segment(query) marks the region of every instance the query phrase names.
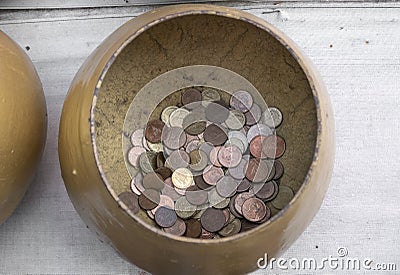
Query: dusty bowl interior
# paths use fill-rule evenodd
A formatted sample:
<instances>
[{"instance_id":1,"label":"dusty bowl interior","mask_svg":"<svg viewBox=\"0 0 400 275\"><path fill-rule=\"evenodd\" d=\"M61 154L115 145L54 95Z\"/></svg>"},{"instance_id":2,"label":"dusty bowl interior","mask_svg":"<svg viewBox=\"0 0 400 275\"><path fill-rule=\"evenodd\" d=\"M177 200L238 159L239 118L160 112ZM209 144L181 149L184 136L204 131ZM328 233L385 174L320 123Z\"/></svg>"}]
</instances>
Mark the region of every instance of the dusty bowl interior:
<instances>
[{"instance_id":1,"label":"dusty bowl interior","mask_svg":"<svg viewBox=\"0 0 400 275\"><path fill-rule=\"evenodd\" d=\"M95 110L95 138L99 161L110 186L116 194L129 190L130 180L122 152L122 132L125 116L136 93L150 81L161 74L183 66L196 65L212 65L228 69L248 79L261 94L269 106L278 106L283 114L284 122L277 133L285 138L287 147L285 155L281 159L285 167L285 172L280 184L289 185L296 193L303 183L313 158L317 135L317 119L315 103L311 88L306 76L296 60L285 46L280 43L274 36L248 22L216 15L198 14L172 18L154 25L127 44L116 57L105 75L99 91ZM144 101L143 112L151 112Z\"/></svg>"}]
</instances>

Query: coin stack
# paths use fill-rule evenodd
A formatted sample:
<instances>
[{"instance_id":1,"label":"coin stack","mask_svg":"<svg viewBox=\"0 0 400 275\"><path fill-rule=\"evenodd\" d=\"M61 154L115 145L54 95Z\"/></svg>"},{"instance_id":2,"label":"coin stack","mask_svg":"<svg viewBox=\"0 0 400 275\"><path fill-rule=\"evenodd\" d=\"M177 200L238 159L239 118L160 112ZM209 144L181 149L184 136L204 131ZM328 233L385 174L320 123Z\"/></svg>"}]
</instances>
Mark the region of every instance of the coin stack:
<instances>
[{"instance_id":1,"label":"coin stack","mask_svg":"<svg viewBox=\"0 0 400 275\"><path fill-rule=\"evenodd\" d=\"M294 195L293 191L290 187L278 184L284 172L284 165L278 159L285 153L285 140L274 131L282 122L282 114L278 108L270 107L263 111L261 107L253 101L253 97L249 92L241 90L233 93L228 100L224 101L219 91L211 88L199 88L193 87L181 90L181 102L175 106L169 106L163 109L160 119L150 120L144 129L136 129L131 136L132 147L127 154L128 163L140 171L132 178L131 191L120 194L119 199L135 214L145 211L158 227L170 234L195 238L210 239L230 236L251 229L270 219L271 211L267 203L279 210L284 208Z\"/></svg>"}]
</instances>

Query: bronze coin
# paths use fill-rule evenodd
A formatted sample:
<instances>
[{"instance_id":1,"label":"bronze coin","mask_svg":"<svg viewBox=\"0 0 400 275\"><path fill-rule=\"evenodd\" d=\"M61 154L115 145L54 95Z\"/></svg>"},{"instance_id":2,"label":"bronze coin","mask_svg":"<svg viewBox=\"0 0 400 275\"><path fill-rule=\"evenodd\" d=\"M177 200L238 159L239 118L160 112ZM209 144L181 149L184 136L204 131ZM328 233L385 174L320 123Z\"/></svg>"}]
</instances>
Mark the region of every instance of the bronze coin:
<instances>
[{"instance_id":1,"label":"bronze coin","mask_svg":"<svg viewBox=\"0 0 400 275\"><path fill-rule=\"evenodd\" d=\"M253 104L253 99L250 93L249 92L240 90L242 91L237 91L234 93L232 95L230 99L230 104L232 108L242 111L244 113L251 109L251 108Z\"/></svg>"},{"instance_id":2,"label":"bronze coin","mask_svg":"<svg viewBox=\"0 0 400 275\"><path fill-rule=\"evenodd\" d=\"M260 121L262 114L261 108L256 104L253 104L253 105L249 111L244 114L246 119L246 125L252 126L253 125Z\"/></svg>"},{"instance_id":3,"label":"bronze coin","mask_svg":"<svg viewBox=\"0 0 400 275\"><path fill-rule=\"evenodd\" d=\"M181 218L177 218L177 219L174 225L170 227L164 228L163 227L164 232L174 235L178 236L182 236L185 234L186 230L186 224Z\"/></svg>"},{"instance_id":4,"label":"bronze coin","mask_svg":"<svg viewBox=\"0 0 400 275\"><path fill-rule=\"evenodd\" d=\"M248 160L246 158L242 158L237 166L229 168L228 170L230 175L234 178L240 180L244 179L245 177L245 173L247 169L248 164Z\"/></svg>"},{"instance_id":5,"label":"bronze coin","mask_svg":"<svg viewBox=\"0 0 400 275\"><path fill-rule=\"evenodd\" d=\"M278 160L275 160L274 164L275 170L274 180L278 180L279 179L283 176L284 172L284 167L282 163Z\"/></svg>"},{"instance_id":6,"label":"bronze coin","mask_svg":"<svg viewBox=\"0 0 400 275\"><path fill-rule=\"evenodd\" d=\"M267 205L266 207L266 214L263 219L262 219L259 221L255 223L260 224L264 223L270 219L271 215L271 211L269 207Z\"/></svg>"},{"instance_id":7,"label":"bronze coin","mask_svg":"<svg viewBox=\"0 0 400 275\"><path fill-rule=\"evenodd\" d=\"M220 196L224 197L225 198L233 196L236 192L237 187L239 183L238 184L238 180L236 180L230 176L224 176L217 182L216 186L216 190Z\"/></svg>"},{"instance_id":8,"label":"bronze coin","mask_svg":"<svg viewBox=\"0 0 400 275\"><path fill-rule=\"evenodd\" d=\"M163 180L164 180L171 177L172 176L172 172L169 168L165 167L160 167L156 169L155 172L161 176Z\"/></svg>"},{"instance_id":9,"label":"bronze coin","mask_svg":"<svg viewBox=\"0 0 400 275\"><path fill-rule=\"evenodd\" d=\"M221 145L225 143L227 139L227 135L223 129L223 128L215 124L209 124L211 125L207 126L204 132L204 140L208 142L209 142L215 146L217 146Z\"/></svg>"},{"instance_id":10,"label":"bronze coin","mask_svg":"<svg viewBox=\"0 0 400 275\"><path fill-rule=\"evenodd\" d=\"M150 210L154 208L159 204L160 200L160 193L158 190L152 189L145 189L139 197L138 201L141 208L142 208L145 210Z\"/></svg>"},{"instance_id":11,"label":"bronze coin","mask_svg":"<svg viewBox=\"0 0 400 275\"><path fill-rule=\"evenodd\" d=\"M185 151L180 149L181 150L176 150L172 152L168 158L166 159L165 166L171 169L171 170L175 170L179 168L183 168L188 167L189 163L190 163L190 159L189 155Z\"/></svg>"},{"instance_id":12,"label":"bronze coin","mask_svg":"<svg viewBox=\"0 0 400 275\"><path fill-rule=\"evenodd\" d=\"M159 143L161 140L163 130L165 123L158 119L155 120L152 120L147 123L145 131L145 135L146 139L152 143Z\"/></svg>"},{"instance_id":13,"label":"bronze coin","mask_svg":"<svg viewBox=\"0 0 400 275\"><path fill-rule=\"evenodd\" d=\"M218 147L213 147L213 148L210 152L209 157L211 164L212 164L217 167L221 167L222 166L218 160L218 153L221 147L222 146L216 146Z\"/></svg>"},{"instance_id":14,"label":"bronze coin","mask_svg":"<svg viewBox=\"0 0 400 275\"><path fill-rule=\"evenodd\" d=\"M135 194L131 192L124 192L119 195L119 199L125 204L127 208L133 212L135 214L139 212L140 208L138 202L138 196Z\"/></svg>"},{"instance_id":15,"label":"bronze coin","mask_svg":"<svg viewBox=\"0 0 400 275\"><path fill-rule=\"evenodd\" d=\"M164 187L161 192L162 194L167 196L171 198L175 201L179 199L181 196L175 189L173 186L172 179L170 176L169 178L165 179L164 182L165 183Z\"/></svg>"},{"instance_id":16,"label":"bronze coin","mask_svg":"<svg viewBox=\"0 0 400 275\"><path fill-rule=\"evenodd\" d=\"M192 204L198 206L205 204L208 200L208 195L206 191L200 189L195 185L187 188L185 193L187 201Z\"/></svg>"},{"instance_id":17,"label":"bronze coin","mask_svg":"<svg viewBox=\"0 0 400 275\"><path fill-rule=\"evenodd\" d=\"M186 221L186 231L185 236L193 238L199 238L202 232L202 227L200 221L195 219L190 219Z\"/></svg>"},{"instance_id":18,"label":"bronze coin","mask_svg":"<svg viewBox=\"0 0 400 275\"><path fill-rule=\"evenodd\" d=\"M258 226L258 224L256 223L251 222L245 219L244 219L242 220L241 221L241 231L239 232L245 232L254 228Z\"/></svg>"},{"instance_id":19,"label":"bronze coin","mask_svg":"<svg viewBox=\"0 0 400 275\"><path fill-rule=\"evenodd\" d=\"M242 211L242 207L245 201L250 198L254 196L252 193L248 192L244 192L239 194L234 198L234 202L235 210L241 215L243 215Z\"/></svg>"},{"instance_id":20,"label":"bronze coin","mask_svg":"<svg viewBox=\"0 0 400 275\"><path fill-rule=\"evenodd\" d=\"M258 190L255 194L256 197L264 201L265 200L267 200L273 196L275 192L275 185L273 181L269 181L269 182L257 184L258 185L262 185L262 187L260 188L258 188Z\"/></svg>"},{"instance_id":21,"label":"bronze coin","mask_svg":"<svg viewBox=\"0 0 400 275\"><path fill-rule=\"evenodd\" d=\"M221 178L224 176L224 172L221 168L210 165L205 168L203 172L203 178L206 183L210 185L216 185L216 184L220 178Z\"/></svg>"},{"instance_id":22,"label":"bronze coin","mask_svg":"<svg viewBox=\"0 0 400 275\"><path fill-rule=\"evenodd\" d=\"M248 164L248 166L246 172L246 178L253 182L259 183L260 182L265 182L271 175L271 173L273 169L273 163L268 161L265 161L257 159L251 159Z\"/></svg>"},{"instance_id":23,"label":"bronze coin","mask_svg":"<svg viewBox=\"0 0 400 275\"><path fill-rule=\"evenodd\" d=\"M202 233L201 231L200 239L213 239L215 235L214 233L209 232L203 228L202 229Z\"/></svg>"},{"instance_id":24,"label":"bronze coin","mask_svg":"<svg viewBox=\"0 0 400 275\"><path fill-rule=\"evenodd\" d=\"M249 190L251 186L251 182L246 178L244 178L238 186L237 188L237 192L244 192Z\"/></svg>"},{"instance_id":25,"label":"bronze coin","mask_svg":"<svg viewBox=\"0 0 400 275\"><path fill-rule=\"evenodd\" d=\"M264 155L269 158L274 159L280 158L284 153L286 148L285 140L281 137L277 135L272 135L265 138L262 145L263 155Z\"/></svg>"},{"instance_id":26,"label":"bronze coin","mask_svg":"<svg viewBox=\"0 0 400 275\"><path fill-rule=\"evenodd\" d=\"M156 212L155 213L154 218L156 222L160 227L167 228L173 226L177 220L177 216L175 211L172 209L163 206L159 208L158 208Z\"/></svg>"},{"instance_id":27,"label":"bronze coin","mask_svg":"<svg viewBox=\"0 0 400 275\"><path fill-rule=\"evenodd\" d=\"M234 196L233 196L230 201L229 204L229 209L230 211L233 215L234 216L238 218L243 218L243 216L239 213L237 211L235 207L235 202L236 198L238 195L238 194Z\"/></svg>"},{"instance_id":28,"label":"bronze coin","mask_svg":"<svg viewBox=\"0 0 400 275\"><path fill-rule=\"evenodd\" d=\"M204 212L200 219L201 224L204 229L210 232L216 232L222 229L225 223L225 216L222 210L213 208L209 208L204 211Z\"/></svg>"},{"instance_id":29,"label":"bronze coin","mask_svg":"<svg viewBox=\"0 0 400 275\"><path fill-rule=\"evenodd\" d=\"M191 103L198 102L202 100L202 95L200 91L195 88L189 88L183 92L181 97L181 101L183 105L187 105Z\"/></svg>"},{"instance_id":30,"label":"bronze coin","mask_svg":"<svg viewBox=\"0 0 400 275\"><path fill-rule=\"evenodd\" d=\"M187 137L185 133L182 128L178 127L164 127L163 131L162 132L162 143L167 147L170 149L175 150L181 148L186 143L186 139Z\"/></svg>"},{"instance_id":31,"label":"bronze coin","mask_svg":"<svg viewBox=\"0 0 400 275\"><path fill-rule=\"evenodd\" d=\"M244 217L248 220L252 222L257 222L263 219L267 213L266 206L263 201L259 200L261 199L255 198L254 197L248 199L243 203L242 208L242 212Z\"/></svg>"},{"instance_id":32,"label":"bronze coin","mask_svg":"<svg viewBox=\"0 0 400 275\"><path fill-rule=\"evenodd\" d=\"M256 158L266 158L266 157L263 153L263 147L262 149L263 143L263 142L266 137L261 135L258 135L251 140L250 145L250 153Z\"/></svg>"},{"instance_id":33,"label":"bronze coin","mask_svg":"<svg viewBox=\"0 0 400 275\"><path fill-rule=\"evenodd\" d=\"M208 103L205 109L205 116L207 120L216 123L221 123L225 121L229 116L229 110L223 103L219 101L220 102L212 102Z\"/></svg>"},{"instance_id":34,"label":"bronze coin","mask_svg":"<svg viewBox=\"0 0 400 275\"><path fill-rule=\"evenodd\" d=\"M198 175L194 177L194 180L195 184L199 189L206 190L212 187L211 185L207 184L204 180L202 175Z\"/></svg>"},{"instance_id":35,"label":"bronze coin","mask_svg":"<svg viewBox=\"0 0 400 275\"><path fill-rule=\"evenodd\" d=\"M151 172L143 176L143 185L145 189L149 189L162 190L164 187L164 180L160 174L153 172Z\"/></svg>"},{"instance_id":36,"label":"bronze coin","mask_svg":"<svg viewBox=\"0 0 400 275\"><path fill-rule=\"evenodd\" d=\"M242 154L239 148L233 145L229 145L227 146L222 146L219 151L218 154L218 159L219 161L222 165L223 166L228 168L237 166L240 162L242 158Z\"/></svg>"}]
</instances>

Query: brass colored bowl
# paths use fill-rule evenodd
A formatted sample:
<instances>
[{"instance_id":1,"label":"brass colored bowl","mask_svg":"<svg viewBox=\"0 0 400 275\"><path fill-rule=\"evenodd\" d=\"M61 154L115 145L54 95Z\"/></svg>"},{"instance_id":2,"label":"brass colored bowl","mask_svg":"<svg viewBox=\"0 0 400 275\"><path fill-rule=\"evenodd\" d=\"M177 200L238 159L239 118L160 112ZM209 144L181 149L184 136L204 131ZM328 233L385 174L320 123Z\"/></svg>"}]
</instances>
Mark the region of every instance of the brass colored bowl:
<instances>
[{"instance_id":1,"label":"brass colored bowl","mask_svg":"<svg viewBox=\"0 0 400 275\"><path fill-rule=\"evenodd\" d=\"M172 274L232 274L248 272L257 269L257 260L266 253L271 257L280 255L297 239L313 218L320 206L329 183L334 160L334 122L329 99L321 79L308 59L290 39L274 27L253 15L234 9L209 5L180 5L164 7L144 14L126 23L106 39L90 56L76 75L64 105L60 127L59 150L62 173L69 195L77 211L85 222L129 261L140 267L153 273ZM169 235L149 225L141 219L132 215L117 200L118 194L129 189L130 178L122 154L122 131L125 115L136 93L147 83L159 75L179 67L200 64L218 66L236 72L250 81L258 90L269 105L277 106L283 111L284 123L278 132L286 139L287 150L282 160L285 164L285 174L281 182L296 191L296 195L289 204L269 221L255 229L231 237L211 240L201 240ZM143 109L151 101L151 97L143 101Z\"/></svg>"},{"instance_id":2,"label":"brass colored bowl","mask_svg":"<svg viewBox=\"0 0 400 275\"><path fill-rule=\"evenodd\" d=\"M46 138L47 122L46 106L44 94L40 80L30 59L20 47L10 38L0 30L0 127L1 131L0 144L0 224L8 218L20 202L26 191L33 177L39 163L43 150Z\"/></svg>"}]
</instances>

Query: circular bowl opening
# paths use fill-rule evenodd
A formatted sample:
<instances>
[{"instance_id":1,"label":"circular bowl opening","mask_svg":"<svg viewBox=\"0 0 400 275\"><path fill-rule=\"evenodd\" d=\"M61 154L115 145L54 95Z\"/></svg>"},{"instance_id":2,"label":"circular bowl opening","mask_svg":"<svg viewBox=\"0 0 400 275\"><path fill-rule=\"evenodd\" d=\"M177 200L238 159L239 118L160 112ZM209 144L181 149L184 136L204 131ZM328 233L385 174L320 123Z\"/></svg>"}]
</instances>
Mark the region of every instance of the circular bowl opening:
<instances>
[{"instance_id":1,"label":"circular bowl opening","mask_svg":"<svg viewBox=\"0 0 400 275\"><path fill-rule=\"evenodd\" d=\"M287 150L280 160L284 165L285 172L279 183L289 187L297 194L307 182L306 178L315 155L318 132L316 97L305 70L298 62L299 58L295 54L273 31L247 18L235 18L228 14L199 11L187 11L157 20L134 33L113 55L105 68L97 86L91 110L92 140L97 164L105 184L115 200L120 202L117 195L130 190L131 175L127 170L123 147L124 123L132 102L140 91L150 82L161 75L183 67L198 65L216 66L234 72L250 82L269 106L277 106L283 114L283 123L277 130L277 134L285 138ZM122 204L124 210L142 225L151 230L177 240L193 242L212 242L217 240L198 240L190 238L173 236L155 228L149 218L142 215L134 215ZM289 205L280 210L271 208L273 216L270 220L246 233L252 232L273 222L288 209ZM153 96L143 98L140 112L149 116L154 111L146 107L154 101ZM241 237L245 233L240 233L236 235L218 240L219 243ZM169 104L177 99L171 98Z\"/></svg>"}]
</instances>

